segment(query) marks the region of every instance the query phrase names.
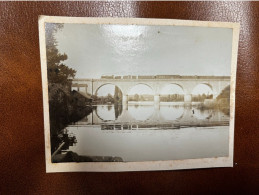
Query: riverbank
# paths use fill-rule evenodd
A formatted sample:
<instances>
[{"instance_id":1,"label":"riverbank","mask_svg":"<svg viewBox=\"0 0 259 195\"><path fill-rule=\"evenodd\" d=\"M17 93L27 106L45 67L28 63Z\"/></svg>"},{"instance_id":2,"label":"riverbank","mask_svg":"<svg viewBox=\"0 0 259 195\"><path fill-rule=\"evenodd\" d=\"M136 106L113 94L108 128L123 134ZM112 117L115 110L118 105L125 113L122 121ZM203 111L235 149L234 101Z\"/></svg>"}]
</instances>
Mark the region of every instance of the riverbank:
<instances>
[{"instance_id":1,"label":"riverbank","mask_svg":"<svg viewBox=\"0 0 259 195\"><path fill-rule=\"evenodd\" d=\"M61 131L62 130L68 125L72 123L76 122L80 120L84 117L92 112L92 107L88 99L79 93L75 91L70 91L63 87L63 88L59 85L51 85L49 88L49 108L50 126L51 146L51 150L52 152L56 150L56 149L59 145L61 140L60 140L58 136Z\"/></svg>"},{"instance_id":2,"label":"riverbank","mask_svg":"<svg viewBox=\"0 0 259 195\"><path fill-rule=\"evenodd\" d=\"M63 154L58 154L53 157L52 161L53 163L68 162L123 162L123 159L121 157L105 156L94 156L82 155L78 155L78 154L74 152L68 151L67 153Z\"/></svg>"},{"instance_id":3,"label":"riverbank","mask_svg":"<svg viewBox=\"0 0 259 195\"><path fill-rule=\"evenodd\" d=\"M207 101L202 102L195 105L198 109L204 110L211 109L215 109L213 110L217 109L221 111L225 114L229 116L230 114L230 103L229 99L225 98L220 98L222 99L219 99Z\"/></svg>"}]
</instances>

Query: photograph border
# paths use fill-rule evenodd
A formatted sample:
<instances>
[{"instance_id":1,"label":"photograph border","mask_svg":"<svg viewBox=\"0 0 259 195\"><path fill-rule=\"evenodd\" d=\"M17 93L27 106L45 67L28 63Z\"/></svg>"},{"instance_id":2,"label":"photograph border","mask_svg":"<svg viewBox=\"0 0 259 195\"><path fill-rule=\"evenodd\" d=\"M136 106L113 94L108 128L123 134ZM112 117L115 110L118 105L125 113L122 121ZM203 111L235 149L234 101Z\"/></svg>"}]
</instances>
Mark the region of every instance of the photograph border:
<instances>
[{"instance_id":1,"label":"photograph border","mask_svg":"<svg viewBox=\"0 0 259 195\"><path fill-rule=\"evenodd\" d=\"M47 16L39 16L39 36L40 46L41 68L42 79L43 99L44 123L45 150L46 172L110 172L133 171L170 170L203 168L220 167L233 167L234 141L234 130L235 108L236 75L237 65L238 45L239 39L240 23L205 21L186 20L164 19L131 18L104 18L82 17ZM60 163L51 163L50 135L49 106L48 91L47 64L45 34L45 23L65 23L88 24L106 24L141 25L163 25L180 26L201 27L230 28L233 30L232 43L231 70L230 93L230 110L229 133L229 157L217 157L209 158L191 159L177 160L155 161L131 162L102 162Z\"/></svg>"}]
</instances>

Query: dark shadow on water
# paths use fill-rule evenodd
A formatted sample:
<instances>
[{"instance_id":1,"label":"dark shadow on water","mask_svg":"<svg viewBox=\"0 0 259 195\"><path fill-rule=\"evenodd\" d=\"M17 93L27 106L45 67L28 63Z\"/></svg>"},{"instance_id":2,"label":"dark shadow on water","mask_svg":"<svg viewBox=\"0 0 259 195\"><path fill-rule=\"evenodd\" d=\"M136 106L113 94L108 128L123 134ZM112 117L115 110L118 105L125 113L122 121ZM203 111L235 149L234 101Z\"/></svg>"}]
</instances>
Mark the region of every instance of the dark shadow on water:
<instances>
[{"instance_id":1,"label":"dark shadow on water","mask_svg":"<svg viewBox=\"0 0 259 195\"><path fill-rule=\"evenodd\" d=\"M67 126L72 123L79 121L92 112L92 107L89 105L87 105L87 99L78 93L74 91L68 94L60 90L55 93L57 94L51 94L51 99L49 102L49 107L50 125L51 147L51 153L53 153L59 146L63 140L60 136L62 133L61 131Z\"/></svg>"},{"instance_id":2,"label":"dark shadow on water","mask_svg":"<svg viewBox=\"0 0 259 195\"><path fill-rule=\"evenodd\" d=\"M52 161L53 163L68 162L123 162L123 159L121 157L103 156L94 156L78 155L77 153L70 151L64 154L58 154L53 157Z\"/></svg>"},{"instance_id":3,"label":"dark shadow on water","mask_svg":"<svg viewBox=\"0 0 259 195\"><path fill-rule=\"evenodd\" d=\"M123 106L120 104L114 104L115 115L115 119L116 119L122 114Z\"/></svg>"}]
</instances>

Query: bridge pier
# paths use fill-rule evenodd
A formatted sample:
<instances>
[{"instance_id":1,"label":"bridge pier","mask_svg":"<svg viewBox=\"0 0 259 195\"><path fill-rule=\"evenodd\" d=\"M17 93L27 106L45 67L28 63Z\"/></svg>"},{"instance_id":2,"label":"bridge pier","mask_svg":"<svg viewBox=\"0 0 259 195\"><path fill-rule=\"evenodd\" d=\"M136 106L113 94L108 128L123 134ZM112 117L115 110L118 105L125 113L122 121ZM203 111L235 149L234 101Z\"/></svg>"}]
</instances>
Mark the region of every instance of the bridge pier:
<instances>
[{"instance_id":1,"label":"bridge pier","mask_svg":"<svg viewBox=\"0 0 259 195\"><path fill-rule=\"evenodd\" d=\"M154 98L154 102L155 104L159 104L160 102L160 96L159 95L155 95Z\"/></svg>"},{"instance_id":2,"label":"bridge pier","mask_svg":"<svg viewBox=\"0 0 259 195\"><path fill-rule=\"evenodd\" d=\"M160 104L158 103L159 104L154 104L154 106L155 110L159 110L160 108Z\"/></svg>"},{"instance_id":3,"label":"bridge pier","mask_svg":"<svg viewBox=\"0 0 259 195\"><path fill-rule=\"evenodd\" d=\"M155 95L154 98L154 105L155 109L159 109L160 107L160 96L159 95Z\"/></svg>"},{"instance_id":4,"label":"bridge pier","mask_svg":"<svg viewBox=\"0 0 259 195\"><path fill-rule=\"evenodd\" d=\"M185 104L190 104L191 106L192 99L192 95L190 94L185 94L184 96L184 100Z\"/></svg>"}]
</instances>

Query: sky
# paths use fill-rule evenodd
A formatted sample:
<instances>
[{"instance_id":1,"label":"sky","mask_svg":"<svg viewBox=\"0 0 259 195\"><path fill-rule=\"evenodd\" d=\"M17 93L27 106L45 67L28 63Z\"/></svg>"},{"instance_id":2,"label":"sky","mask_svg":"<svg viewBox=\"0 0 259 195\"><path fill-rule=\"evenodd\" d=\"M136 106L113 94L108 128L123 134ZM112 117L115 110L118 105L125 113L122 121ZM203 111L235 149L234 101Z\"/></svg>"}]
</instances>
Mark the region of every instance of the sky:
<instances>
[{"instance_id":1,"label":"sky","mask_svg":"<svg viewBox=\"0 0 259 195\"><path fill-rule=\"evenodd\" d=\"M58 48L60 52L68 54L68 59L64 63L77 71L76 78L99 78L103 75L156 75L160 74L173 75L203 75L230 76L231 55L232 45L232 29L224 28L193 27L173 26L151 26L129 25L108 25L86 24L64 24L64 28L55 35L58 42Z\"/></svg>"}]
</instances>

